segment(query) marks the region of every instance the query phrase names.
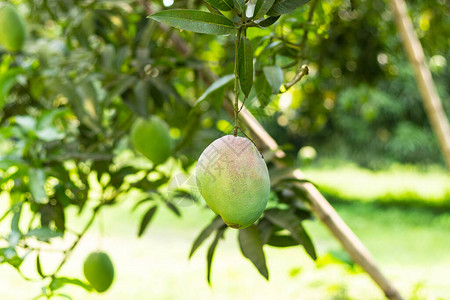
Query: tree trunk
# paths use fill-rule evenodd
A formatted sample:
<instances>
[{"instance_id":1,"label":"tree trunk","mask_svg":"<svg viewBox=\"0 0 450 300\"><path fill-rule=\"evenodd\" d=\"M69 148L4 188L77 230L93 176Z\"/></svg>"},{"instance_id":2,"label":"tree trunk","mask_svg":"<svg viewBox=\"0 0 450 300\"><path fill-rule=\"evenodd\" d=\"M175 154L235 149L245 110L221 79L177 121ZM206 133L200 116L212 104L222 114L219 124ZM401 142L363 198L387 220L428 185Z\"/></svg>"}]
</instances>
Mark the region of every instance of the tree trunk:
<instances>
[{"instance_id":1,"label":"tree trunk","mask_svg":"<svg viewBox=\"0 0 450 300\"><path fill-rule=\"evenodd\" d=\"M402 0L389 0L394 13L396 24L402 38L403 45L409 60L414 69L415 79L422 97L425 109L435 134L438 140L440 147L448 168L450 171L450 126L443 109L441 101L437 92L430 72L425 60L425 56L420 42L415 34L412 22L408 15L406 3Z\"/></svg>"}]
</instances>

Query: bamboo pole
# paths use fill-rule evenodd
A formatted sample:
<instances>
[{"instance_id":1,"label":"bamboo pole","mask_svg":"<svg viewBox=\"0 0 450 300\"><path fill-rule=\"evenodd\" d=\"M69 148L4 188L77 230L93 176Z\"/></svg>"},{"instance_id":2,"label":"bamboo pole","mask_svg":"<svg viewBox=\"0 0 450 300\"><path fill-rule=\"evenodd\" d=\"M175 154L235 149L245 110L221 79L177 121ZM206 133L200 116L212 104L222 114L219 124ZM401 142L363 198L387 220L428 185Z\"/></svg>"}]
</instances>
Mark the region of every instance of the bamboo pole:
<instances>
[{"instance_id":1,"label":"bamboo pole","mask_svg":"<svg viewBox=\"0 0 450 300\"><path fill-rule=\"evenodd\" d=\"M406 4L404 0L389 0L394 14L396 24L402 38L403 45L410 63L413 67L415 75L415 79L422 97L425 109L431 124L433 130L437 138L448 169L450 170L450 126L443 109L441 101L435 87L431 73L425 61L425 56L421 44L414 31L413 24L408 14Z\"/></svg>"}]
</instances>

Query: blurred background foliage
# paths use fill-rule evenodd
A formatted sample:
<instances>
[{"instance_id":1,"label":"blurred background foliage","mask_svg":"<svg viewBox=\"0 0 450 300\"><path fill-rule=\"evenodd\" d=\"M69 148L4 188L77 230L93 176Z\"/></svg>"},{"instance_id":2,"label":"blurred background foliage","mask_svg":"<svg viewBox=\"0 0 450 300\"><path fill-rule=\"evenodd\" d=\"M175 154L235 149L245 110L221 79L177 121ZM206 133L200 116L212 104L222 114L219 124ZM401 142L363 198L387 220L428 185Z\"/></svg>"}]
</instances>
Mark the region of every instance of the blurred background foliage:
<instances>
[{"instance_id":1,"label":"blurred background foliage","mask_svg":"<svg viewBox=\"0 0 450 300\"><path fill-rule=\"evenodd\" d=\"M140 235L144 232L157 206L165 206L177 216L184 202L194 200L182 189L169 196L155 193L170 184L176 172L190 173L201 151L214 139L232 130L230 117L221 108L228 85L213 91L200 103L196 102L214 80L204 70L211 70L220 77L233 74L234 40L226 35L218 37L159 27L157 23L145 18L150 13L169 8L191 8L207 10L201 0L164 1L13 0L27 22L28 36L23 52L9 53L0 48L0 182L2 193L10 201L1 220L8 220L12 230L2 239L1 260L19 269L24 259L36 246L36 240L45 243L67 231L67 209L75 207L81 214L87 206L95 213L103 206L119 203L131 194L134 204L151 205L140 223ZM270 163L273 191L270 207L293 211L300 220L311 218L310 212L301 200L302 192L282 180L294 164L299 148L312 145L303 157L314 157L349 160L372 169L388 168L392 163L443 164L435 138L432 133L409 65L404 54L388 5L382 0L352 1L330 1L316 1L315 13L309 18L310 3L281 18L269 29L250 28L248 32L255 54L255 85L245 105L290 155L285 172L276 169ZM450 97L449 39L450 35L449 2L441 0L408 2L414 24L423 46L446 111L450 116ZM129 144L128 133L135 119L155 114L167 122L176 145L172 158L162 166L155 166L133 151ZM306 63L311 73L286 93L280 85L292 79L299 65ZM270 227L275 239L283 229L263 219L258 228ZM301 243L283 234L284 246ZM307 160L300 160L300 166L306 166ZM181 49L178 41L189 46ZM215 228L219 240L220 226ZM346 197L336 192L338 199Z\"/></svg>"}]
</instances>

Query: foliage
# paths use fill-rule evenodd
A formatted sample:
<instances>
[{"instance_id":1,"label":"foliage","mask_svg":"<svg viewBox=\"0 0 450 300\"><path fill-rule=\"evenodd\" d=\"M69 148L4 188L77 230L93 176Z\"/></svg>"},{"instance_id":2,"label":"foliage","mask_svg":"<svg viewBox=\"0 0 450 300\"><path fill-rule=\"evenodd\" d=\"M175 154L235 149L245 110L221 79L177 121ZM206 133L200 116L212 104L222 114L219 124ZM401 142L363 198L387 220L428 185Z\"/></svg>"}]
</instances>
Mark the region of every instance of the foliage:
<instances>
[{"instance_id":1,"label":"foliage","mask_svg":"<svg viewBox=\"0 0 450 300\"><path fill-rule=\"evenodd\" d=\"M60 277L61 269L100 211L125 199L149 207L139 224L138 235L144 234L159 206L164 205L180 216L177 199L196 201L196 195L177 187L167 192L167 187L176 172L187 172L196 161L199 153L209 142L220 134L211 124L226 117L220 109L228 81L224 80L207 90L211 81L206 70L212 57L222 65L212 68L220 75L230 74L228 53L216 49L234 49L234 40L229 37L218 38L186 32L177 33L145 18L150 11L162 10L151 17L182 28L207 33L230 33L230 26L236 24L233 16L243 16L245 1L238 1L228 13L217 11L212 0L207 7L211 12L184 10L176 23L158 1L150 5L144 1L99 1L66 0L55 2L17 1L19 9L26 17L29 35L23 51L16 53L1 52L0 73L1 99L0 105L1 142L0 181L3 197L10 200L10 208L1 218L2 222L11 222L11 232L2 238L1 262L11 264L24 278L43 282L42 297L60 296L59 289L70 283L92 290L82 279ZM300 222L312 216L305 204L303 191L289 176L291 169L274 167L268 152L269 167L272 177L271 213L263 217L249 232L242 233L240 240L243 252L267 278L269 273L261 256L265 244L282 247L302 244L311 256L315 258L314 247ZM170 133L176 144L172 157L163 165L156 165L134 152L129 140L130 127L138 117L147 119L155 114L170 125ZM247 96L253 93L253 51L260 52L262 64L255 64L258 77L263 76L262 69L273 65L267 55L274 57L273 46L266 37L246 38L243 30L239 61L244 61L240 70L242 89ZM228 229L222 222L206 228L194 244L192 254L210 233L216 235L208 251L207 278L209 282L214 251ZM62 250L63 258L54 270L48 270L39 255L45 245L52 244L63 237L71 246ZM269 14L263 26L268 26L286 13L298 7L297 1L274 1L273 6L263 2L257 16ZM92 215L79 233L66 219L66 210L75 206L81 214L88 209ZM27 257L34 257L39 278L31 278L22 272L20 266ZM277 39L276 49L290 48L281 39ZM283 74L277 71L277 78L267 78L271 87ZM270 94L280 92L276 87L263 97L265 101L270 101ZM195 20L215 23L213 27L196 24ZM172 6L188 7L188 1L178 1ZM296 221L291 224L280 219L282 214ZM197 101L204 89L208 101ZM254 20L248 19L249 25L263 28ZM201 2L195 1L194 7L205 8ZM299 58L291 53L291 62L297 62ZM210 100L217 110L208 110ZM129 198L130 193L138 194L140 198ZM281 239L290 239L289 243L274 241ZM186 18L194 20L186 24ZM268 35L277 33L267 30Z\"/></svg>"}]
</instances>

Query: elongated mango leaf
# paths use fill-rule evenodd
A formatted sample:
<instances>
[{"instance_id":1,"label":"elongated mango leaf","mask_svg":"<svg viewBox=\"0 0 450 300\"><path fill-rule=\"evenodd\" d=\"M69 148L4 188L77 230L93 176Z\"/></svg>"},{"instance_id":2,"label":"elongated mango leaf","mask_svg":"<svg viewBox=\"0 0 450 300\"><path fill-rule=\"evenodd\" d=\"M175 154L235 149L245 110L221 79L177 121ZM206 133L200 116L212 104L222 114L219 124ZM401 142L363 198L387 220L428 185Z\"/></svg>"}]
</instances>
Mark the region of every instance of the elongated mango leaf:
<instances>
[{"instance_id":1,"label":"elongated mango leaf","mask_svg":"<svg viewBox=\"0 0 450 300\"><path fill-rule=\"evenodd\" d=\"M43 278L45 278L45 275L43 273L41 264L40 259L40 253L38 253L36 259L36 265L38 274Z\"/></svg>"},{"instance_id":2,"label":"elongated mango leaf","mask_svg":"<svg viewBox=\"0 0 450 300\"><path fill-rule=\"evenodd\" d=\"M202 230L202 231L193 243L189 256L190 259L194 253L198 248L212 233L213 232L218 229L225 226L225 224L222 220L220 216L216 216L210 224Z\"/></svg>"},{"instance_id":3,"label":"elongated mango leaf","mask_svg":"<svg viewBox=\"0 0 450 300\"><path fill-rule=\"evenodd\" d=\"M62 232L54 231L48 227L41 227L39 228L33 229L27 232L26 235L27 236L32 236L41 241L47 241L52 238L60 237L64 236Z\"/></svg>"},{"instance_id":4,"label":"elongated mango leaf","mask_svg":"<svg viewBox=\"0 0 450 300\"><path fill-rule=\"evenodd\" d=\"M250 93L253 81L253 51L251 43L249 39L245 37L242 37L239 44L238 53L238 73L241 89L245 96L248 97L249 93Z\"/></svg>"},{"instance_id":5,"label":"elongated mango leaf","mask_svg":"<svg viewBox=\"0 0 450 300\"><path fill-rule=\"evenodd\" d=\"M222 35L231 34L235 32L235 27L233 22L224 16L203 11L182 9L161 11L149 16L148 17L164 24L184 30L193 31L193 32L209 34Z\"/></svg>"},{"instance_id":6,"label":"elongated mango leaf","mask_svg":"<svg viewBox=\"0 0 450 300\"><path fill-rule=\"evenodd\" d=\"M51 291L54 291L61 288L67 284L75 285L81 287L87 291L89 291L89 292L93 290L92 286L80 280L75 278L59 277L54 277L50 283L49 287Z\"/></svg>"},{"instance_id":7,"label":"elongated mango leaf","mask_svg":"<svg viewBox=\"0 0 450 300\"><path fill-rule=\"evenodd\" d=\"M300 244L290 236L282 235L272 235L267 242L268 245L276 247L287 247L296 246Z\"/></svg>"},{"instance_id":8,"label":"elongated mango leaf","mask_svg":"<svg viewBox=\"0 0 450 300\"><path fill-rule=\"evenodd\" d=\"M19 227L20 216L21 217L22 206L19 206L19 209L15 211L15 212L11 221L11 231L8 238L9 246L13 249L19 241L22 235L22 234Z\"/></svg>"},{"instance_id":9,"label":"elongated mango leaf","mask_svg":"<svg viewBox=\"0 0 450 300\"><path fill-rule=\"evenodd\" d=\"M47 197L46 194L44 187L46 181L46 177L45 173L43 169L30 168L29 171L29 185L30 191L33 197L33 200L38 203L43 203Z\"/></svg>"},{"instance_id":10,"label":"elongated mango leaf","mask_svg":"<svg viewBox=\"0 0 450 300\"><path fill-rule=\"evenodd\" d=\"M234 6L233 0L204 0L205 2L218 9L223 11L227 11L231 10Z\"/></svg>"},{"instance_id":11,"label":"elongated mango leaf","mask_svg":"<svg viewBox=\"0 0 450 300\"><path fill-rule=\"evenodd\" d=\"M138 237L141 237L145 231L149 223L153 217L157 209L157 206L153 206L147 211L142 220L141 223L138 234Z\"/></svg>"},{"instance_id":12,"label":"elongated mango leaf","mask_svg":"<svg viewBox=\"0 0 450 300\"><path fill-rule=\"evenodd\" d=\"M208 250L207 257L207 280L209 285L211 285L211 270L214 253L219 240L222 238L225 231L227 227L223 227L219 229L218 229L215 237Z\"/></svg>"},{"instance_id":13,"label":"elongated mango leaf","mask_svg":"<svg viewBox=\"0 0 450 300\"><path fill-rule=\"evenodd\" d=\"M288 13L293 10L309 2L311 0L276 0L274 4L271 9L267 12L267 15L272 16L280 16L280 15Z\"/></svg>"},{"instance_id":14,"label":"elongated mango leaf","mask_svg":"<svg viewBox=\"0 0 450 300\"><path fill-rule=\"evenodd\" d=\"M25 72L24 71L24 70L20 68L12 68L1 74L0 75L0 109L4 106L6 99L9 94L9 93L12 88L17 82L17 75Z\"/></svg>"},{"instance_id":15,"label":"elongated mango leaf","mask_svg":"<svg viewBox=\"0 0 450 300\"><path fill-rule=\"evenodd\" d=\"M229 74L218 79L207 88L204 93L200 96L196 102L196 106L197 105L204 101L210 95L214 92L225 86L229 83L234 79L234 74Z\"/></svg>"},{"instance_id":16,"label":"elongated mango leaf","mask_svg":"<svg viewBox=\"0 0 450 300\"><path fill-rule=\"evenodd\" d=\"M293 239L304 246L306 252L315 260L317 259L316 252L311 240L303 227L299 218L292 212L288 210L271 209L264 212L264 216L271 222L276 225L286 229L290 232Z\"/></svg>"},{"instance_id":17,"label":"elongated mango leaf","mask_svg":"<svg viewBox=\"0 0 450 300\"><path fill-rule=\"evenodd\" d=\"M255 6L253 17L255 19L259 19L263 17L270 9L273 5L275 1L276 0L258 0Z\"/></svg>"},{"instance_id":18,"label":"elongated mango leaf","mask_svg":"<svg viewBox=\"0 0 450 300\"><path fill-rule=\"evenodd\" d=\"M237 7L239 12L244 13L245 13L245 0L233 0L235 5L235 7Z\"/></svg>"},{"instance_id":19,"label":"elongated mango leaf","mask_svg":"<svg viewBox=\"0 0 450 300\"><path fill-rule=\"evenodd\" d=\"M257 78L255 84L255 88L257 97L260 103L261 108L262 107L266 107L270 102L272 93L272 89L265 76L263 72L262 75L261 73Z\"/></svg>"},{"instance_id":20,"label":"elongated mango leaf","mask_svg":"<svg viewBox=\"0 0 450 300\"><path fill-rule=\"evenodd\" d=\"M241 251L245 257L249 259L255 266L262 275L267 279L269 279L268 270L266 264L265 256L263 250L262 246L263 246L258 228L253 225L247 228L239 230L239 235L238 237Z\"/></svg>"},{"instance_id":21,"label":"elongated mango leaf","mask_svg":"<svg viewBox=\"0 0 450 300\"><path fill-rule=\"evenodd\" d=\"M274 94L278 94L280 91L281 84L283 83L283 73L280 67L275 65L273 66L267 66L263 68L263 71L266 78L271 87Z\"/></svg>"},{"instance_id":22,"label":"elongated mango leaf","mask_svg":"<svg viewBox=\"0 0 450 300\"><path fill-rule=\"evenodd\" d=\"M269 222L269 221L265 219L261 219L257 226L259 231L262 244L266 244L273 232L273 224Z\"/></svg>"},{"instance_id":23,"label":"elongated mango leaf","mask_svg":"<svg viewBox=\"0 0 450 300\"><path fill-rule=\"evenodd\" d=\"M281 16L272 16L270 17L269 17L258 23L259 26L262 27L268 27L275 23L279 18Z\"/></svg>"}]
</instances>

